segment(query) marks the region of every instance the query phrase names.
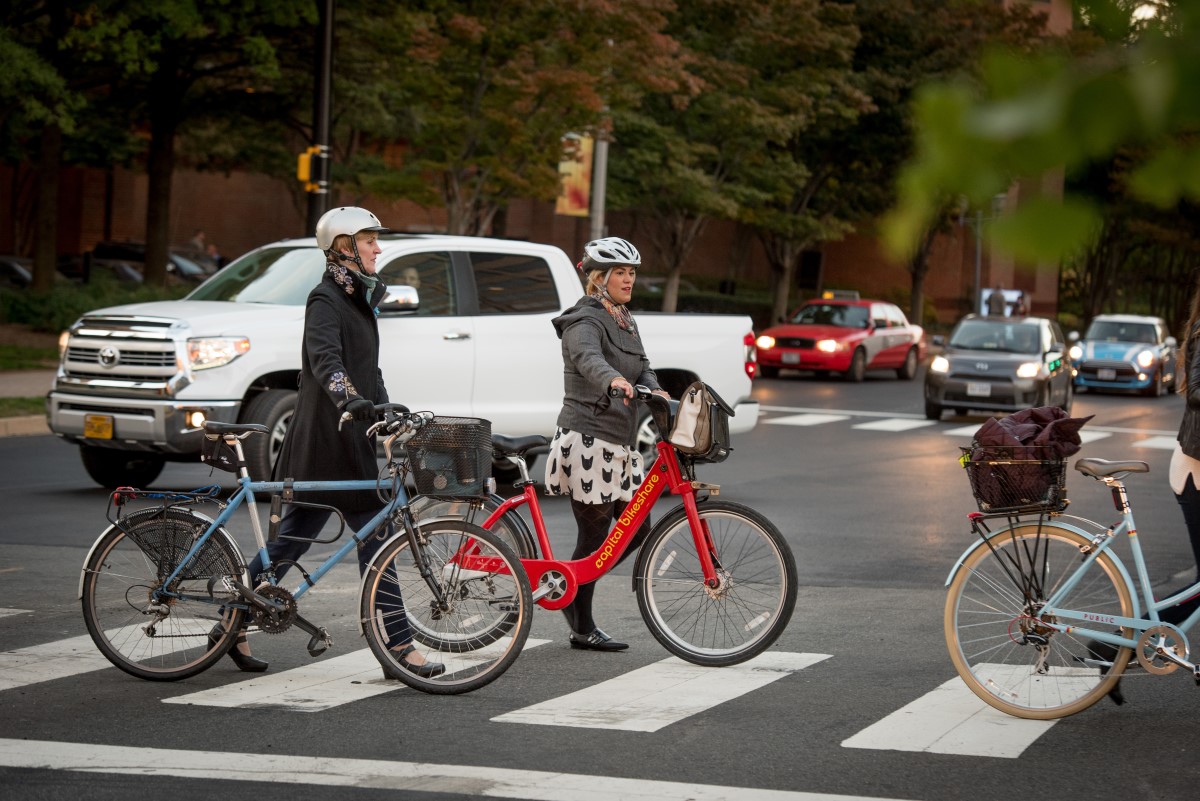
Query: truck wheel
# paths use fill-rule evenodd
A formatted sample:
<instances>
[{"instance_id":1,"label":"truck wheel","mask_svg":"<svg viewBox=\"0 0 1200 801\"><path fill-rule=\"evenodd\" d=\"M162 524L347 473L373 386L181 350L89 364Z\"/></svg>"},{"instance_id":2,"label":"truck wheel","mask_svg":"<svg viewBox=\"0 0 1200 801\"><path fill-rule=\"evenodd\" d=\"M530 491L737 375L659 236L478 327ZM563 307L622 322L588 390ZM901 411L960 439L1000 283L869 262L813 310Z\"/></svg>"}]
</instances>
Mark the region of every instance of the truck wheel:
<instances>
[{"instance_id":1,"label":"truck wheel","mask_svg":"<svg viewBox=\"0 0 1200 801\"><path fill-rule=\"evenodd\" d=\"M240 419L241 423L256 423L264 425L268 430L267 436L250 436L242 442L251 478L260 481L270 480L274 464L280 452L297 403L296 393L289 390L268 390L254 397L243 409Z\"/></svg>"},{"instance_id":2,"label":"truck wheel","mask_svg":"<svg viewBox=\"0 0 1200 801\"><path fill-rule=\"evenodd\" d=\"M80 455L84 468L92 479L101 486L110 489L125 486L143 488L149 485L160 475L166 461L162 457L152 454L80 445Z\"/></svg>"}]
</instances>

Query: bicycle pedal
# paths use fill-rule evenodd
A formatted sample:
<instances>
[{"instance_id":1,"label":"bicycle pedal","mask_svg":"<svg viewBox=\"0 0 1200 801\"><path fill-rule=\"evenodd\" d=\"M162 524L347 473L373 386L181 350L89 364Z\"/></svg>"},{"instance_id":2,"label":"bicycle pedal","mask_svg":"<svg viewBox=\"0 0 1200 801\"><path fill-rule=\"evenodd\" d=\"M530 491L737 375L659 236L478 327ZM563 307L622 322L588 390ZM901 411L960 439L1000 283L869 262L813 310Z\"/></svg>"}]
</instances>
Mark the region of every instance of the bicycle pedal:
<instances>
[{"instance_id":1,"label":"bicycle pedal","mask_svg":"<svg viewBox=\"0 0 1200 801\"><path fill-rule=\"evenodd\" d=\"M307 646L307 650L310 656L315 657L320 655L333 645L333 640L323 628L314 634L311 638Z\"/></svg>"}]
</instances>

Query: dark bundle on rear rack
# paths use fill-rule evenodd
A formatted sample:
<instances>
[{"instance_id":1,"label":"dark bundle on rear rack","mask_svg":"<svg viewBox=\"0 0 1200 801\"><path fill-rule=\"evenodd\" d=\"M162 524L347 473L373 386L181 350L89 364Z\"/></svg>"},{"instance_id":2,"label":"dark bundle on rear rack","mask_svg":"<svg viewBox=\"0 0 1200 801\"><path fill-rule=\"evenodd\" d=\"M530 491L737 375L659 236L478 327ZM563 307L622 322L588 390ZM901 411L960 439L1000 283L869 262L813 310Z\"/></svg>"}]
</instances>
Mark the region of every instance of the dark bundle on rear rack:
<instances>
[{"instance_id":1,"label":"dark bundle on rear rack","mask_svg":"<svg viewBox=\"0 0 1200 801\"><path fill-rule=\"evenodd\" d=\"M1037 407L1020 411L1001 419L991 418L980 427L970 448L962 448L961 462L967 471L972 491L981 512L989 513L1060 512L1068 503L1065 489L1066 459L1080 450L1079 430L1091 417L1071 418L1058 407Z\"/></svg>"}]
</instances>

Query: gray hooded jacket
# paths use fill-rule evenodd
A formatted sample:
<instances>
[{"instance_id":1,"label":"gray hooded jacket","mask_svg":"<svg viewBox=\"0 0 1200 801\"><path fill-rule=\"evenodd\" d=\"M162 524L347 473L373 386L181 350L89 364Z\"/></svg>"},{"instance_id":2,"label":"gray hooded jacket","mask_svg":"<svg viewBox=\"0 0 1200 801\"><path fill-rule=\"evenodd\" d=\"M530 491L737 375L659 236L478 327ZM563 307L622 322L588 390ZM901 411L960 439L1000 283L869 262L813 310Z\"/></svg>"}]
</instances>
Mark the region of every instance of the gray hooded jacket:
<instances>
[{"instance_id":1,"label":"gray hooded jacket","mask_svg":"<svg viewBox=\"0 0 1200 801\"><path fill-rule=\"evenodd\" d=\"M607 390L614 379L621 376L633 384L641 384L651 389L660 389L655 373L651 370L641 340L620 328L599 300L586 296L552 322L561 341L564 366L564 402L557 421L558 427L594 436L614 444L630 446L635 444L638 410L636 402L623 403L621 399L607 399Z\"/></svg>"}]
</instances>

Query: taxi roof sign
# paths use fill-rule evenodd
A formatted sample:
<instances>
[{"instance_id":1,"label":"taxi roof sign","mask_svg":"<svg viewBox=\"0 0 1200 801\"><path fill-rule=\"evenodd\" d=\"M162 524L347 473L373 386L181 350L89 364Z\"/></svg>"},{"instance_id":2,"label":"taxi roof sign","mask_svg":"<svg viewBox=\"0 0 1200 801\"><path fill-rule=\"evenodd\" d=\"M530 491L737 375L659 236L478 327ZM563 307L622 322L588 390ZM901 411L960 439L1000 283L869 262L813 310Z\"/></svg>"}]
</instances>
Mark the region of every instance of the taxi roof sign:
<instances>
[{"instance_id":1,"label":"taxi roof sign","mask_svg":"<svg viewBox=\"0 0 1200 801\"><path fill-rule=\"evenodd\" d=\"M856 300L860 300L860 292L853 290L825 290L822 294L822 299Z\"/></svg>"}]
</instances>

